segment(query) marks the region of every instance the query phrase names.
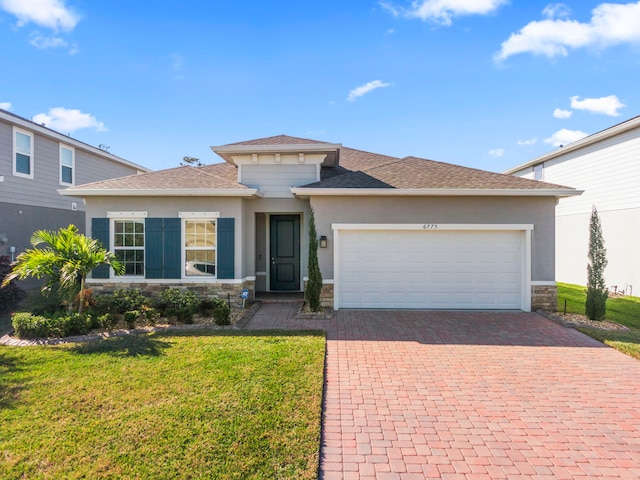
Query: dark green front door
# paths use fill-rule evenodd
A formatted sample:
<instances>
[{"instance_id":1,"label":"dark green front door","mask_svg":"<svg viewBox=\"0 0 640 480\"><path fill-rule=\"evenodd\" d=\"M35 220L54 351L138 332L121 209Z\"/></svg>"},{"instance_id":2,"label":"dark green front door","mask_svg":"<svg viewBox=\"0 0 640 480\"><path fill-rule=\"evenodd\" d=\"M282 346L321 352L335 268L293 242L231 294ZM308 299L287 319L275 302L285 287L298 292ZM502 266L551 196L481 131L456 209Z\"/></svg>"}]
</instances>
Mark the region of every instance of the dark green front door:
<instances>
[{"instance_id":1,"label":"dark green front door","mask_svg":"<svg viewBox=\"0 0 640 480\"><path fill-rule=\"evenodd\" d=\"M270 215L270 291L300 291L300 215Z\"/></svg>"}]
</instances>

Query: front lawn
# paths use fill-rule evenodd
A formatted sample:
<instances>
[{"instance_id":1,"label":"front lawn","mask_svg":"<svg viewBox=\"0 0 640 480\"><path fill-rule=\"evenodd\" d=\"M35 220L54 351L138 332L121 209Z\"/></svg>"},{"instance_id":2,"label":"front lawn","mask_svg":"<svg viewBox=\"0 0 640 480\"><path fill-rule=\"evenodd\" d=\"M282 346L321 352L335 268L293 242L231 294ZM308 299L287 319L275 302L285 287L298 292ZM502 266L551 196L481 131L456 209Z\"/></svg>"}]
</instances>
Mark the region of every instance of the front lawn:
<instances>
[{"instance_id":1,"label":"front lawn","mask_svg":"<svg viewBox=\"0 0 640 480\"><path fill-rule=\"evenodd\" d=\"M640 297L615 297L607 299L606 319L626 326L631 330L627 333L580 328L582 332L620 351L636 358L640 359ZM585 314L586 287L562 283L558 283L558 311L563 312L566 299L567 313L574 313Z\"/></svg>"},{"instance_id":2,"label":"front lawn","mask_svg":"<svg viewBox=\"0 0 640 480\"><path fill-rule=\"evenodd\" d=\"M246 332L230 331L214 332L197 332L125 336L84 344L38 347L0 347L0 470L3 478L124 478L311 479L317 477L325 338L321 333Z\"/></svg>"}]
</instances>

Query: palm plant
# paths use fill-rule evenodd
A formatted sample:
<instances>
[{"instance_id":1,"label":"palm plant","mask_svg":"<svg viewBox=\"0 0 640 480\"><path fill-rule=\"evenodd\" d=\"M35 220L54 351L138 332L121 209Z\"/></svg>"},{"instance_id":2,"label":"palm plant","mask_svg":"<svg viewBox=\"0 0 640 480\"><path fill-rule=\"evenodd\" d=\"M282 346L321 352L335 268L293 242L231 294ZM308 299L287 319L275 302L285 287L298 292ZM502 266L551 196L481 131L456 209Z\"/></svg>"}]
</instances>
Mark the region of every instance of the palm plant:
<instances>
[{"instance_id":1,"label":"palm plant","mask_svg":"<svg viewBox=\"0 0 640 480\"><path fill-rule=\"evenodd\" d=\"M71 310L74 298L77 294L79 299L78 313L82 313L85 297L85 281L88 274L95 268L100 265L106 264L112 267L117 275L122 275L124 271L124 266L116 260L113 253L103 248L99 241L86 236L80 233L75 225L70 225L66 228L62 228L57 231L41 230L35 231L30 240L34 248L28 249L18 256L10 274L5 277L2 286L6 285L15 278L22 279L31 277L38 278L49 277L42 290L45 294L57 289L63 299L66 299Z\"/></svg>"}]
</instances>

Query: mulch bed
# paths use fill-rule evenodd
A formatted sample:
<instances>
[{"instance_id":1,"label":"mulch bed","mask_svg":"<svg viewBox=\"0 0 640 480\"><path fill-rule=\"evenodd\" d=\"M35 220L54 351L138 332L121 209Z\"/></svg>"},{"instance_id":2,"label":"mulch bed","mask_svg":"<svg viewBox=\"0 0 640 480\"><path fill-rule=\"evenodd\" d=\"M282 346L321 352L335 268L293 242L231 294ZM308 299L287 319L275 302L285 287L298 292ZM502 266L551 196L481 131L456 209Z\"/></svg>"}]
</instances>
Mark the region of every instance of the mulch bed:
<instances>
[{"instance_id":1,"label":"mulch bed","mask_svg":"<svg viewBox=\"0 0 640 480\"><path fill-rule=\"evenodd\" d=\"M547 318L568 328L582 328L612 331L618 331L625 332L630 331L628 327L608 320L598 321L591 320L583 315L572 313L551 312L539 310L538 312Z\"/></svg>"}]
</instances>

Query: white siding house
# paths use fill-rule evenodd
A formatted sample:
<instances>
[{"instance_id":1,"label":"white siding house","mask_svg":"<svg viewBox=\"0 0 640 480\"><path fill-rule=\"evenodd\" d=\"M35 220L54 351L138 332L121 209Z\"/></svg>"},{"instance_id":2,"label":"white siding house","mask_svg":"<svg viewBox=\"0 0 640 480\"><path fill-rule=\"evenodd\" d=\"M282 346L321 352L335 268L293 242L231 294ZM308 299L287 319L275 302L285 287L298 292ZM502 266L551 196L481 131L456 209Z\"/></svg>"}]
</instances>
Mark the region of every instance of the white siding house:
<instances>
[{"instance_id":1,"label":"white siding house","mask_svg":"<svg viewBox=\"0 0 640 480\"><path fill-rule=\"evenodd\" d=\"M640 294L640 116L629 120L556 150L505 172L514 175L573 187L584 191L583 195L560 199L556 211L556 277L558 281L585 285L587 278L587 259L590 215L593 205L597 208L600 217L607 253L608 265L605 271L605 280L608 286L636 295Z\"/></svg>"}]
</instances>

